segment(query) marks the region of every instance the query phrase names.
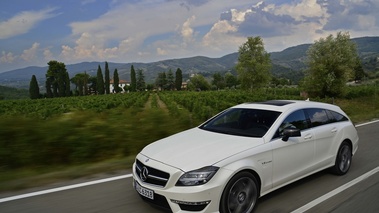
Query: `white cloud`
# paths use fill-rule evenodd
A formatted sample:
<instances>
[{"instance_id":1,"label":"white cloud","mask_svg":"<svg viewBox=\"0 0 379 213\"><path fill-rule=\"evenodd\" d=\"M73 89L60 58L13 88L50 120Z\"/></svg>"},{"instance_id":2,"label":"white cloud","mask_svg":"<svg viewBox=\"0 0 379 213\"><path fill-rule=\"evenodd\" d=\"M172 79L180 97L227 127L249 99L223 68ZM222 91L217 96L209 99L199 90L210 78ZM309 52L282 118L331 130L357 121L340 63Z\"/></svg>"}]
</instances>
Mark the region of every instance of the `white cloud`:
<instances>
[{"instance_id":1,"label":"white cloud","mask_svg":"<svg viewBox=\"0 0 379 213\"><path fill-rule=\"evenodd\" d=\"M40 45L41 44L34 42L36 43L33 43L32 47L29 49L24 50L20 57L25 61L28 61L29 62L36 58L37 58L37 52Z\"/></svg>"},{"instance_id":2,"label":"white cloud","mask_svg":"<svg viewBox=\"0 0 379 213\"><path fill-rule=\"evenodd\" d=\"M96 55L107 56L99 53L107 49L112 49L112 54L118 54L119 59L140 60L150 60L158 59L163 55L176 54L173 56L177 57L181 55L185 56L185 53L193 55L199 54L200 50L198 49L202 39L198 37L199 33L196 29L196 27L212 26L221 12L233 5L239 6L251 4L251 0L242 0L237 3L226 0L220 0L216 1L212 0L188 1L148 1L144 0L131 3L123 3L118 5L99 17L90 21L80 22L74 22L69 25L72 29L72 37L76 39L75 46L69 45L65 45L62 54L70 49L70 51L80 58L92 58ZM92 36L84 41L83 34ZM169 35L164 38L160 35ZM120 41L118 44L114 41ZM72 56L72 54L66 56Z\"/></svg>"},{"instance_id":3,"label":"white cloud","mask_svg":"<svg viewBox=\"0 0 379 213\"><path fill-rule=\"evenodd\" d=\"M2 51L2 54L0 58L0 63L10 63L14 62L16 58L13 54L14 53L9 52L7 53L4 51Z\"/></svg>"},{"instance_id":4,"label":"white cloud","mask_svg":"<svg viewBox=\"0 0 379 213\"><path fill-rule=\"evenodd\" d=\"M194 31L191 27L191 23L196 19L194 15L186 20L182 26L181 31L181 35L183 39L183 42L184 46L187 46L187 44L192 42L194 41L194 37L195 35Z\"/></svg>"},{"instance_id":5,"label":"white cloud","mask_svg":"<svg viewBox=\"0 0 379 213\"><path fill-rule=\"evenodd\" d=\"M51 13L56 9L43 9L45 10L35 11L24 11L3 22L0 22L0 39L6 39L15 36L27 33L29 31L35 27L38 23L44 20L54 17L55 15Z\"/></svg>"},{"instance_id":6,"label":"white cloud","mask_svg":"<svg viewBox=\"0 0 379 213\"><path fill-rule=\"evenodd\" d=\"M229 22L225 20L223 20L214 24L211 30L204 36L202 41L203 45L211 49L218 51L223 50L231 48L230 47L234 49L233 52L239 49L237 47L243 43L240 43L242 39L246 39L235 35L234 33L237 32L237 27L233 25Z\"/></svg>"},{"instance_id":7,"label":"white cloud","mask_svg":"<svg viewBox=\"0 0 379 213\"><path fill-rule=\"evenodd\" d=\"M44 59L47 61L53 60L53 53L49 50L51 49L44 49L43 51Z\"/></svg>"},{"instance_id":8,"label":"white cloud","mask_svg":"<svg viewBox=\"0 0 379 213\"><path fill-rule=\"evenodd\" d=\"M163 49L158 47L157 50L157 54L160 55L167 55L167 51Z\"/></svg>"}]
</instances>

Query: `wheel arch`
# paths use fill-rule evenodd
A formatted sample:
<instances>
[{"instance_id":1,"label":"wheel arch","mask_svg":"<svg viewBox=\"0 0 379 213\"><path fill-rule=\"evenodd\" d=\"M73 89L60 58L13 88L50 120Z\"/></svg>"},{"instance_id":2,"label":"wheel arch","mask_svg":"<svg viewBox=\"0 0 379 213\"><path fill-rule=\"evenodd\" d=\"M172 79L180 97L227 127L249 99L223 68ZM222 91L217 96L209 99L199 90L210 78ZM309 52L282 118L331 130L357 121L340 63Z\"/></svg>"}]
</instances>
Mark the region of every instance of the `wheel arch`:
<instances>
[{"instance_id":1,"label":"wheel arch","mask_svg":"<svg viewBox=\"0 0 379 213\"><path fill-rule=\"evenodd\" d=\"M257 182L258 192L258 197L260 197L261 193L261 187L262 181L259 175L255 170L251 169L244 168L246 169L243 169L235 173L230 179L236 175L243 172L247 172L253 175Z\"/></svg>"}]
</instances>

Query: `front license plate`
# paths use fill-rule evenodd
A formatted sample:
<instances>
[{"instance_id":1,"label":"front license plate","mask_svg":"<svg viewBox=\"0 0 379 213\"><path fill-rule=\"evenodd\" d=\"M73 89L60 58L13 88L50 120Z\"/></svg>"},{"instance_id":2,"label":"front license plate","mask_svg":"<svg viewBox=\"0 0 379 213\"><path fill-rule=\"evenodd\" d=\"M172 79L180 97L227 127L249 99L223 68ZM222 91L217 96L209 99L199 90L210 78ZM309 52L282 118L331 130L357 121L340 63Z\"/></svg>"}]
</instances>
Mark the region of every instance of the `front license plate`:
<instances>
[{"instance_id":1,"label":"front license plate","mask_svg":"<svg viewBox=\"0 0 379 213\"><path fill-rule=\"evenodd\" d=\"M153 200L154 198L154 191L143 187L139 185L139 184L136 180L135 182L135 188L137 192L141 195L145 197Z\"/></svg>"}]
</instances>

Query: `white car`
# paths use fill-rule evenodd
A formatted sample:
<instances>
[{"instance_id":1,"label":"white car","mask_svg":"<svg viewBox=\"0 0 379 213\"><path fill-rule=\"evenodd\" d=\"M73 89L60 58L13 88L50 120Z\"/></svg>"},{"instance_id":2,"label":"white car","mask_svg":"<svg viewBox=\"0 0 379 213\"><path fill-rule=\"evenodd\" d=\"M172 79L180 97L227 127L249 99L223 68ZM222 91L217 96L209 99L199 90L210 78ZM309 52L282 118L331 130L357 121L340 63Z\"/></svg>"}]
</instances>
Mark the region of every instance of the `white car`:
<instances>
[{"instance_id":1,"label":"white car","mask_svg":"<svg viewBox=\"0 0 379 213\"><path fill-rule=\"evenodd\" d=\"M352 161L352 157L358 149L358 135L354 126L347 116L338 106L322 103L307 101L275 100L266 102L241 104L230 108L220 113L199 126L155 142L147 146L137 155L133 168L134 187L144 200L162 207L174 212L199 212L246 213L253 211L258 198L288 184L317 172L328 168L339 176L347 173Z\"/></svg>"}]
</instances>

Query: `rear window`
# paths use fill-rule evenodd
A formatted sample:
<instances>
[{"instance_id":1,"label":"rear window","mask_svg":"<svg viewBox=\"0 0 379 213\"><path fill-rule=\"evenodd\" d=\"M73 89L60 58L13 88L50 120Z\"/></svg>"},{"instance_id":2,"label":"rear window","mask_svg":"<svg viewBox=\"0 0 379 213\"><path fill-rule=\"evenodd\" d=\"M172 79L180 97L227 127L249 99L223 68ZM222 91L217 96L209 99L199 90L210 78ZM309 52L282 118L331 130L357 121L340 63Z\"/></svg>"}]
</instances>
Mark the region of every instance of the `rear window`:
<instances>
[{"instance_id":1,"label":"rear window","mask_svg":"<svg viewBox=\"0 0 379 213\"><path fill-rule=\"evenodd\" d=\"M330 118L331 122L335 122L348 121L349 119L343 115L337 112L329 110L326 110L329 112L330 116Z\"/></svg>"},{"instance_id":2,"label":"rear window","mask_svg":"<svg viewBox=\"0 0 379 213\"><path fill-rule=\"evenodd\" d=\"M326 110L322 109L307 109L306 112L307 112L313 127L315 127L327 124L329 123L329 119L327 115Z\"/></svg>"},{"instance_id":3,"label":"rear window","mask_svg":"<svg viewBox=\"0 0 379 213\"><path fill-rule=\"evenodd\" d=\"M349 119L345 116L337 112L331 110L321 109L307 109L306 111L309 117L312 124L312 127L315 127L331 123L344 121L348 121Z\"/></svg>"}]
</instances>

